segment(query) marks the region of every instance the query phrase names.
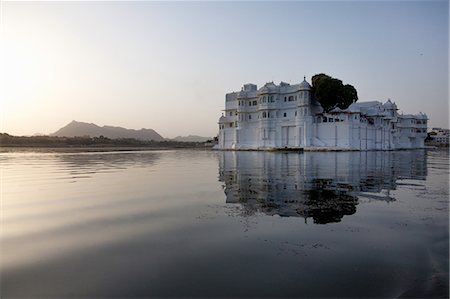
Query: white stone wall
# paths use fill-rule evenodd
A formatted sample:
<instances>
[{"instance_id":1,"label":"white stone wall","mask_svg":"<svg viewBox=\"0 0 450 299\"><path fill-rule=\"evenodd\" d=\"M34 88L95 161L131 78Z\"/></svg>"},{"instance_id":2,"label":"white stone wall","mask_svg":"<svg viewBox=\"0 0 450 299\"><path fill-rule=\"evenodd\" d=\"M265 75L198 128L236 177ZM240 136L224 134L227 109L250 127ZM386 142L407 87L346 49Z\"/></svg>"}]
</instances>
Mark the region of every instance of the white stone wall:
<instances>
[{"instance_id":1,"label":"white stone wall","mask_svg":"<svg viewBox=\"0 0 450 299\"><path fill-rule=\"evenodd\" d=\"M258 91L256 85L246 84L241 92L234 92L226 95L224 115L219 121L219 140L218 149L273 149L292 148L315 149L357 150L386 150L416 148L423 148L426 135L426 115L398 115L396 105L389 101L384 104L375 101L352 104L347 110L334 110L328 113L324 113L320 106L310 98L309 84L305 81L296 85L291 85L284 83L279 86L272 83L268 83Z\"/></svg>"}]
</instances>

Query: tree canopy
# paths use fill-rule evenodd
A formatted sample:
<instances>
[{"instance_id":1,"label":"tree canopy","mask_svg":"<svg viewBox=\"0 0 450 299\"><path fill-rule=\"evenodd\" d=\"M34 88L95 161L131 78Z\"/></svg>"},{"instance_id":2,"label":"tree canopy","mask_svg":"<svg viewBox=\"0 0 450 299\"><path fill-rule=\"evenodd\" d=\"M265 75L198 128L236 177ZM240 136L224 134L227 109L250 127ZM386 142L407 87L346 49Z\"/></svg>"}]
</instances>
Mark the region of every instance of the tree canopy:
<instances>
[{"instance_id":1,"label":"tree canopy","mask_svg":"<svg viewBox=\"0 0 450 299\"><path fill-rule=\"evenodd\" d=\"M318 101L326 112L331 110L336 107L338 107L342 109L346 109L349 105L358 100L357 91L353 86L348 84L344 85L341 80L332 77L322 73L312 76L312 95L314 99Z\"/></svg>"}]
</instances>

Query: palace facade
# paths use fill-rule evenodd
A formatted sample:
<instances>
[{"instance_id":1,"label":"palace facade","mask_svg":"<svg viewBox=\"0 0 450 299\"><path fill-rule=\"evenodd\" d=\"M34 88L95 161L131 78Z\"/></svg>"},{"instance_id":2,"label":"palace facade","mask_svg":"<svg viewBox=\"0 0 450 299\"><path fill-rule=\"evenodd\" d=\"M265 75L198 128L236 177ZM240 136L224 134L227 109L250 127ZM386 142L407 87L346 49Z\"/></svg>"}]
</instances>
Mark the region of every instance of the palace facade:
<instances>
[{"instance_id":1,"label":"palace facade","mask_svg":"<svg viewBox=\"0 0 450 299\"><path fill-rule=\"evenodd\" d=\"M217 149L246 150L294 149L317 150L384 150L423 148L425 139L427 135L427 116L423 112L415 115L407 114L399 114L396 104L388 100L384 104L378 101L362 102L355 102L344 110L336 108L326 113L321 105L311 97L311 86L305 79L299 84L291 85L282 81L278 86L272 82L267 83L259 90L255 84L245 84L240 92L234 92L226 94L225 108L224 113L219 119L219 131Z\"/></svg>"}]
</instances>

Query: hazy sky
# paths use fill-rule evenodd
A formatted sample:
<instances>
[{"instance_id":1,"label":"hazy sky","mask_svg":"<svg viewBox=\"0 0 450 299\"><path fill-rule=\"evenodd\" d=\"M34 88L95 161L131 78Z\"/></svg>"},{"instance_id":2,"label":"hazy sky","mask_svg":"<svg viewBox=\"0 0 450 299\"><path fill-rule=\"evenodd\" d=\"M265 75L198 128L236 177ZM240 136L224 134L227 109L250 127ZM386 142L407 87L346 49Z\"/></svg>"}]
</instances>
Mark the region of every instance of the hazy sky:
<instances>
[{"instance_id":1,"label":"hazy sky","mask_svg":"<svg viewBox=\"0 0 450 299\"><path fill-rule=\"evenodd\" d=\"M208 136L216 135L218 131L217 121L224 106L225 93L240 90L242 84L252 82L260 86L268 81L297 83L318 73L324 72L356 87L361 101L393 99L404 113L427 112L431 126L448 127L449 1L353 2L60 2L2 2L0 131L16 135L49 134L73 120L135 128L153 128L165 137L193 134Z\"/></svg>"}]
</instances>

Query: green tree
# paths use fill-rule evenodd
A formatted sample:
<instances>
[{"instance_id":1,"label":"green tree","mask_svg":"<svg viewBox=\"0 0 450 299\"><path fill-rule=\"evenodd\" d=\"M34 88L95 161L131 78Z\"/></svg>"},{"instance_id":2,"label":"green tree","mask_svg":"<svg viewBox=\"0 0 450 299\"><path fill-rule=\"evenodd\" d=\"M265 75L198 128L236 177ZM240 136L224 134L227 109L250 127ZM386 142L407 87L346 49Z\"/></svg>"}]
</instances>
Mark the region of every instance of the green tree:
<instances>
[{"instance_id":1,"label":"green tree","mask_svg":"<svg viewBox=\"0 0 450 299\"><path fill-rule=\"evenodd\" d=\"M322 73L313 76L311 80L312 82L312 95L314 99L318 101L326 112L331 110L336 107L338 107L342 109L346 109L349 105L358 100L357 91L353 86L348 84L344 85L341 80L332 77Z\"/></svg>"}]
</instances>

